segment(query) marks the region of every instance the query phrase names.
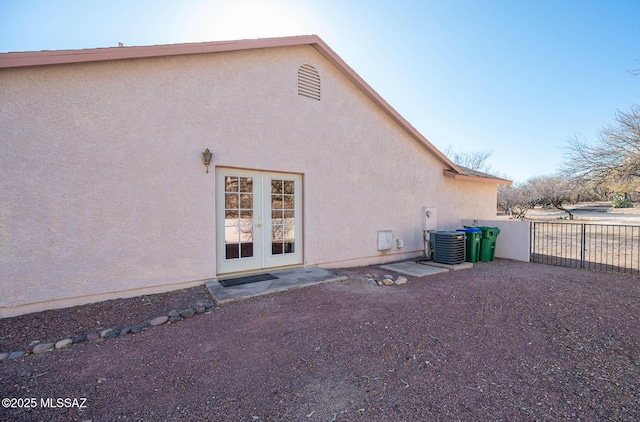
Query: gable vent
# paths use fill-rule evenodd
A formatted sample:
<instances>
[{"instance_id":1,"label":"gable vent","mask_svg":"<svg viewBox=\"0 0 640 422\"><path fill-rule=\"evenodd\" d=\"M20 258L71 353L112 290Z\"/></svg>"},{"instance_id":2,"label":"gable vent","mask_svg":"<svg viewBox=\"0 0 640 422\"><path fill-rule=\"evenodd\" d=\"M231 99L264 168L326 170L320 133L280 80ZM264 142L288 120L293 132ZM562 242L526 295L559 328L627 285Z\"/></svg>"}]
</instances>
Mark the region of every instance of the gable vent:
<instances>
[{"instance_id":1,"label":"gable vent","mask_svg":"<svg viewBox=\"0 0 640 422\"><path fill-rule=\"evenodd\" d=\"M304 64L298 69L298 94L300 95L320 101L320 77L317 71L312 65Z\"/></svg>"}]
</instances>

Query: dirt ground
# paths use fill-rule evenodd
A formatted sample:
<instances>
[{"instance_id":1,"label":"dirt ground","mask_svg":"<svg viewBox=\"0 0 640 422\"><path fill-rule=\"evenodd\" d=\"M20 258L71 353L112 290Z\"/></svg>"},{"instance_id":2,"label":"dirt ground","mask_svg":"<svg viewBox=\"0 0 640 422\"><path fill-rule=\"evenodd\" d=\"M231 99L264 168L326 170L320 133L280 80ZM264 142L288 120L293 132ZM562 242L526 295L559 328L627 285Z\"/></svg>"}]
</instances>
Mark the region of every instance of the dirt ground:
<instances>
[{"instance_id":1,"label":"dirt ground","mask_svg":"<svg viewBox=\"0 0 640 422\"><path fill-rule=\"evenodd\" d=\"M410 279L406 285L379 287L365 280L364 274L389 274L377 267L337 270L351 278L346 281L300 289L227 305L186 320L111 339L81 343L69 348L0 362L0 388L3 398L37 399L34 408L0 408L0 420L31 421L102 421L111 420L156 421L208 420L219 421L264 421L581 420L639 421L640 415L640 280L632 277L503 260L477 264L473 269ZM208 299L203 287L166 294L109 302L0 320L0 352L27 346L32 340L51 341L108 327L139 324L161 314ZM85 399L82 407L43 408L57 398Z\"/></svg>"}]
</instances>

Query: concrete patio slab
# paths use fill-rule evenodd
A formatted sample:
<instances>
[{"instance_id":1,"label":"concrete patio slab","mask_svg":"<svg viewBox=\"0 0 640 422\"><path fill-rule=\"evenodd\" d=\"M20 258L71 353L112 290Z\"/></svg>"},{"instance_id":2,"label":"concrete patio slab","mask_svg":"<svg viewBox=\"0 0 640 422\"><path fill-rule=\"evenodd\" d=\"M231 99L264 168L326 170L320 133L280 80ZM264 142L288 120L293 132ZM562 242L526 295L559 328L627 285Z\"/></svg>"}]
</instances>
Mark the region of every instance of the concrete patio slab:
<instances>
[{"instance_id":1,"label":"concrete patio slab","mask_svg":"<svg viewBox=\"0 0 640 422\"><path fill-rule=\"evenodd\" d=\"M411 261L406 261L408 262L403 262L385 265L378 267L380 268L399 273L416 277L421 277L425 276L450 271L446 268L442 268L434 266L425 265Z\"/></svg>"},{"instance_id":2,"label":"concrete patio slab","mask_svg":"<svg viewBox=\"0 0 640 422\"><path fill-rule=\"evenodd\" d=\"M339 276L328 270L316 267L289 270L275 271L269 271L269 273L277 277L276 279L256 282L234 286L224 287L216 280L205 283L205 285L216 304L219 305L249 298L285 291L292 289L305 287L318 284L346 280L347 276Z\"/></svg>"},{"instance_id":3,"label":"concrete patio slab","mask_svg":"<svg viewBox=\"0 0 640 422\"><path fill-rule=\"evenodd\" d=\"M455 271L460 270L473 268L473 263L469 262L465 262L458 264L445 264L432 261L422 261L418 263L421 265L431 266L441 268L445 268L449 270Z\"/></svg>"}]
</instances>

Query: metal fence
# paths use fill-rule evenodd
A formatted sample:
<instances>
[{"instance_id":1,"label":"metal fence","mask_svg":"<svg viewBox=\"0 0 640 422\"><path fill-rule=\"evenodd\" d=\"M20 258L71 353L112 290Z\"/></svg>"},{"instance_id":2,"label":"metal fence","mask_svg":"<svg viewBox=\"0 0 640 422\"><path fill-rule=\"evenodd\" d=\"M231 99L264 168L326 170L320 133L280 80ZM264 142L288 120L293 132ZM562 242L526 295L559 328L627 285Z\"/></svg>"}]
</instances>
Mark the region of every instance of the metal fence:
<instances>
[{"instance_id":1,"label":"metal fence","mask_svg":"<svg viewBox=\"0 0 640 422\"><path fill-rule=\"evenodd\" d=\"M640 226L588 224L533 222L531 226L531 262L570 267L591 269L600 271L624 273L640 275Z\"/></svg>"}]
</instances>

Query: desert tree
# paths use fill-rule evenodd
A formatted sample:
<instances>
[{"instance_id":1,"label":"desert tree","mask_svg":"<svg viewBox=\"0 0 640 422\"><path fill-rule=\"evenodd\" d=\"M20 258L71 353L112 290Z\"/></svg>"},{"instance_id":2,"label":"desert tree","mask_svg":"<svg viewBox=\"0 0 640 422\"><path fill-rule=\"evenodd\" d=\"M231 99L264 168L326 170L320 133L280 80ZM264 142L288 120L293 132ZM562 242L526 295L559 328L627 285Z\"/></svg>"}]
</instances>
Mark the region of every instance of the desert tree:
<instances>
[{"instance_id":1,"label":"desert tree","mask_svg":"<svg viewBox=\"0 0 640 422\"><path fill-rule=\"evenodd\" d=\"M575 196L576 186L574 182L564 177L559 176L542 176L530 180L531 188L534 193L533 197L537 198L538 204L543 205L549 205L568 214L569 219L574 219L573 213L564 205L575 201L571 199Z\"/></svg>"},{"instance_id":2,"label":"desert tree","mask_svg":"<svg viewBox=\"0 0 640 422\"><path fill-rule=\"evenodd\" d=\"M518 205L517 194L517 187L510 185L498 185L497 192L497 204L498 208L502 210L506 213L513 217L515 210Z\"/></svg>"},{"instance_id":3,"label":"desert tree","mask_svg":"<svg viewBox=\"0 0 640 422\"><path fill-rule=\"evenodd\" d=\"M502 185L498 187L498 191L497 195L498 201L498 207L502 209L507 213L516 218L524 218L529 210L534 208L541 201L531 181L524 182L526 183L510 186L506 186Z\"/></svg>"},{"instance_id":4,"label":"desert tree","mask_svg":"<svg viewBox=\"0 0 640 422\"><path fill-rule=\"evenodd\" d=\"M613 192L609 186L598 184L591 182L582 182L576 179L570 179L575 181L575 197L571 199L575 202L598 201L607 201Z\"/></svg>"},{"instance_id":5,"label":"desert tree","mask_svg":"<svg viewBox=\"0 0 640 422\"><path fill-rule=\"evenodd\" d=\"M559 175L552 176L541 176L529 179L522 184L515 186L501 186L498 190L498 206L516 218L522 218L526 217L526 213L538 205L547 206L551 206L568 214L569 219L573 219L573 215L570 209L566 208L566 204L570 204L575 202L576 194L576 185L571 181Z\"/></svg>"},{"instance_id":6,"label":"desert tree","mask_svg":"<svg viewBox=\"0 0 640 422\"><path fill-rule=\"evenodd\" d=\"M599 131L599 142L591 143L577 137L569 141L566 147L566 157L562 172L563 176L576 180L583 184L593 184L606 186L621 193L628 193L617 190L622 188L632 190L640 185L640 105L635 105L627 112L616 111L614 122L608 125Z\"/></svg>"},{"instance_id":7,"label":"desert tree","mask_svg":"<svg viewBox=\"0 0 640 422\"><path fill-rule=\"evenodd\" d=\"M445 155L451 159L456 164L477 171L488 173L492 170L488 160L493 154L493 150L489 149L473 151L465 151L461 152L456 150L453 146L449 145L443 151Z\"/></svg>"}]
</instances>

